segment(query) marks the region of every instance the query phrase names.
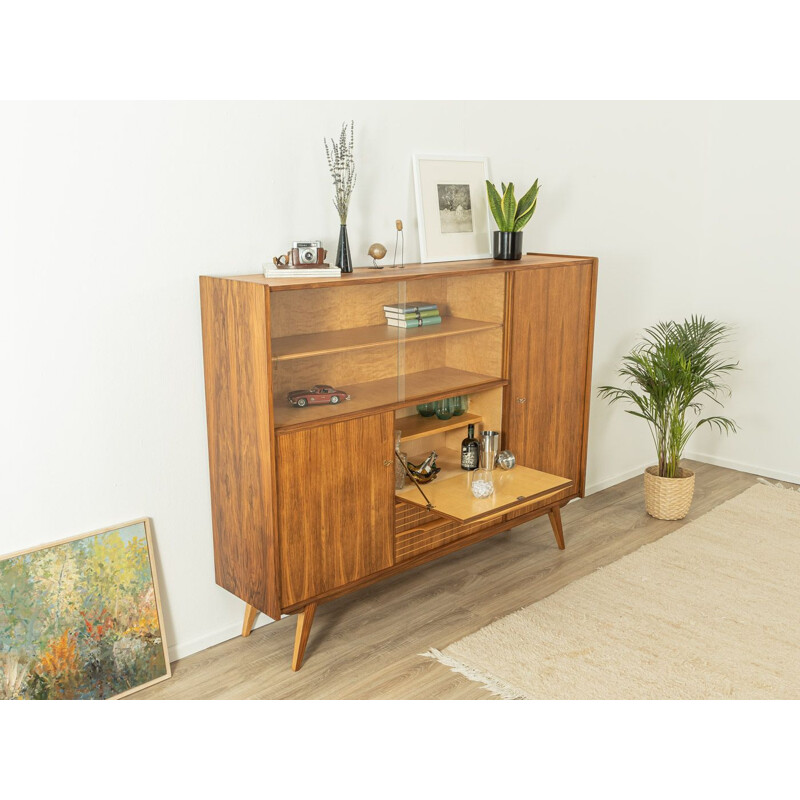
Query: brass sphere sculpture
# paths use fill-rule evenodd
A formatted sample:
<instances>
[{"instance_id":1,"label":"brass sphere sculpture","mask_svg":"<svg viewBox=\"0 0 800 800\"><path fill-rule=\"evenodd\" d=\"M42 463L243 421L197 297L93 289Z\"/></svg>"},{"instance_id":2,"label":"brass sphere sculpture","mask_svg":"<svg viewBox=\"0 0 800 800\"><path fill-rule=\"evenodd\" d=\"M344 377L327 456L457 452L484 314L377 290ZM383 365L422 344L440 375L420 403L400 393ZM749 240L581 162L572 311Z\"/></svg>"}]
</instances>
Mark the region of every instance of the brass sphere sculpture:
<instances>
[{"instance_id":1,"label":"brass sphere sculpture","mask_svg":"<svg viewBox=\"0 0 800 800\"><path fill-rule=\"evenodd\" d=\"M368 250L368 255L372 256L374 268L381 269L383 267L378 265L376 259L379 260L385 256L387 251L386 247L380 243L373 243Z\"/></svg>"}]
</instances>

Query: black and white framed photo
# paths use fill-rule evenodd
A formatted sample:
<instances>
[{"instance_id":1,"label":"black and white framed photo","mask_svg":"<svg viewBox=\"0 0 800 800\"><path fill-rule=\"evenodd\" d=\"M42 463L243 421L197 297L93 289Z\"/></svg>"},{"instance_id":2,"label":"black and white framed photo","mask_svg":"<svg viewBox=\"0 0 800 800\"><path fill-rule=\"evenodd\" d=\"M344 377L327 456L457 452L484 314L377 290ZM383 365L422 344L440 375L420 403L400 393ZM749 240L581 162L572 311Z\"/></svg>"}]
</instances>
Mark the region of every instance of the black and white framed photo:
<instances>
[{"instance_id":1,"label":"black and white framed photo","mask_svg":"<svg viewBox=\"0 0 800 800\"><path fill-rule=\"evenodd\" d=\"M421 261L425 263L446 261L491 258L490 225L486 186L488 175L488 161L486 157L470 156L415 155L413 160L419 226Z\"/></svg>"}]
</instances>

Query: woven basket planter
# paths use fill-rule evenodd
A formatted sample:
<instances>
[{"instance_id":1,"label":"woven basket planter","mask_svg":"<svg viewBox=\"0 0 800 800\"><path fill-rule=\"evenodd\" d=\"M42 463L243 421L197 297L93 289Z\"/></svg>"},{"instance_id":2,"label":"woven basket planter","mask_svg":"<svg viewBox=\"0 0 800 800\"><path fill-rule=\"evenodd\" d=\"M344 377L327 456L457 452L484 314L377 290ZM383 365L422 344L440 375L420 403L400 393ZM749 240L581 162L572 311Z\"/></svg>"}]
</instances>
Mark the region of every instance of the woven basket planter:
<instances>
[{"instance_id":1,"label":"woven basket planter","mask_svg":"<svg viewBox=\"0 0 800 800\"><path fill-rule=\"evenodd\" d=\"M647 513L656 518L666 520L672 520L683 519L688 513L692 502L695 483L695 475L693 471L678 467L679 477L674 478L662 477L658 476L658 467L654 466L646 469L644 477L645 487L645 503Z\"/></svg>"}]
</instances>

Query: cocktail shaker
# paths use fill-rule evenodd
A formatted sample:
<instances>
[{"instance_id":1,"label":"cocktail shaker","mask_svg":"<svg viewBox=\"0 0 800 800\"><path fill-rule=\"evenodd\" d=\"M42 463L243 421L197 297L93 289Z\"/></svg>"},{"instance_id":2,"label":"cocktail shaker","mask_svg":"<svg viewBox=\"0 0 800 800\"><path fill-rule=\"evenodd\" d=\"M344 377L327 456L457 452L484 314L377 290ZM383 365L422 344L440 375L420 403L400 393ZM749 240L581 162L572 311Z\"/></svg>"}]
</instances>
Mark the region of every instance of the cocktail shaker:
<instances>
[{"instance_id":1,"label":"cocktail shaker","mask_svg":"<svg viewBox=\"0 0 800 800\"><path fill-rule=\"evenodd\" d=\"M500 433L490 430L481 432L480 447L480 468L490 470L494 469L499 449Z\"/></svg>"}]
</instances>

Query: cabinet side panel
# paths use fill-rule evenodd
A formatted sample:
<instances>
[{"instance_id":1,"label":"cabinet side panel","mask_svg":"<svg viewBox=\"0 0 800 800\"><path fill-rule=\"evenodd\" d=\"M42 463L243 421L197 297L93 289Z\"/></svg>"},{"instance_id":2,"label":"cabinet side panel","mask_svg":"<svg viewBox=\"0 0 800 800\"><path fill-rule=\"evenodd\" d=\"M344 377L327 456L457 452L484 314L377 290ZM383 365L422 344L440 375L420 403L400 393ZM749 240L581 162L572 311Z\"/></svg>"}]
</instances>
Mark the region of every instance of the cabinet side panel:
<instances>
[{"instance_id":1,"label":"cabinet side panel","mask_svg":"<svg viewBox=\"0 0 800 800\"><path fill-rule=\"evenodd\" d=\"M268 292L263 285L204 277L200 279L212 513L216 580L218 584L273 618L280 618L279 591L274 537L272 455L270 413Z\"/></svg>"},{"instance_id":2,"label":"cabinet side panel","mask_svg":"<svg viewBox=\"0 0 800 800\"><path fill-rule=\"evenodd\" d=\"M587 457L588 449L589 414L592 395L592 375L597 288L598 274L598 259L593 259L589 268L591 285L589 302L590 306L589 327L587 341L586 370L585 377L585 394L581 462L581 477L578 487L580 497L584 496L585 492Z\"/></svg>"},{"instance_id":3,"label":"cabinet side panel","mask_svg":"<svg viewBox=\"0 0 800 800\"><path fill-rule=\"evenodd\" d=\"M573 479L578 494L583 494L585 480L586 446L591 370L591 351L596 260L582 264L521 272L514 274L509 361L508 444L523 465Z\"/></svg>"},{"instance_id":4,"label":"cabinet side panel","mask_svg":"<svg viewBox=\"0 0 800 800\"><path fill-rule=\"evenodd\" d=\"M277 478L281 581L284 607L344 585L391 566L393 562L394 467L393 462L393 414L385 413L283 434L277 437Z\"/></svg>"}]
</instances>

